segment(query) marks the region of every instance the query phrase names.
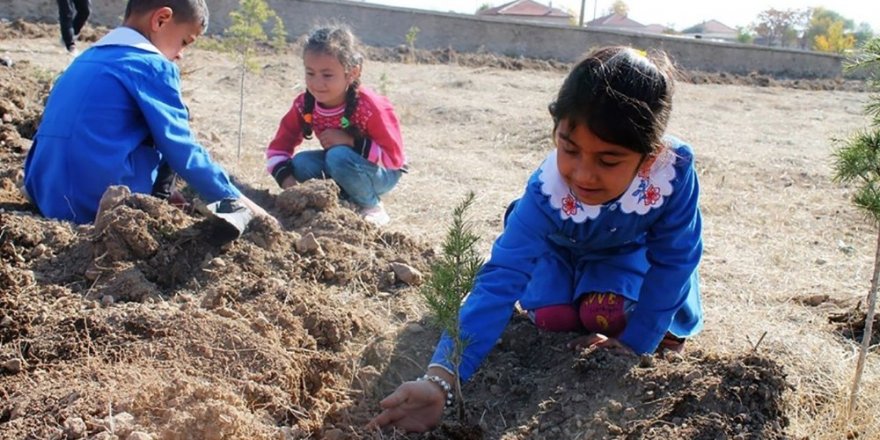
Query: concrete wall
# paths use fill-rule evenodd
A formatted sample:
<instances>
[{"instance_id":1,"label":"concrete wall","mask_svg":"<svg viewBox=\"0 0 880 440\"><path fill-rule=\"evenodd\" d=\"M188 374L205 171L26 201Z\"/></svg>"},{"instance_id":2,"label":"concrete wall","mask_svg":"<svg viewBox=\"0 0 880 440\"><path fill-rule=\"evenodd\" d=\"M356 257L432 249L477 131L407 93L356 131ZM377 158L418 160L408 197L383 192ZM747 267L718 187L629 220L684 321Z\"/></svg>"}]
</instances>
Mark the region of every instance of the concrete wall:
<instances>
[{"instance_id":1,"label":"concrete wall","mask_svg":"<svg viewBox=\"0 0 880 440\"><path fill-rule=\"evenodd\" d=\"M679 66L685 69L742 74L755 72L792 78L824 78L841 76L843 57L804 51L705 41L675 37L647 35L622 31L605 31L557 25L508 22L494 18L448 13L435 13L338 0L267 0L283 20L292 39L298 37L318 23L333 20L349 24L362 41L373 46L397 46L405 43L405 35L412 25L419 28L415 47L425 49L453 49L460 52L488 51L513 56L573 61L592 48L612 44L622 44L644 49L661 49L669 53ZM42 21L56 21L57 8L54 0L0 0L0 18L21 18ZM125 7L125 0L93 0L92 22L112 27L119 24ZM219 33L229 25L228 13L238 7L238 0L207 0L211 11L209 33Z\"/></svg>"}]
</instances>

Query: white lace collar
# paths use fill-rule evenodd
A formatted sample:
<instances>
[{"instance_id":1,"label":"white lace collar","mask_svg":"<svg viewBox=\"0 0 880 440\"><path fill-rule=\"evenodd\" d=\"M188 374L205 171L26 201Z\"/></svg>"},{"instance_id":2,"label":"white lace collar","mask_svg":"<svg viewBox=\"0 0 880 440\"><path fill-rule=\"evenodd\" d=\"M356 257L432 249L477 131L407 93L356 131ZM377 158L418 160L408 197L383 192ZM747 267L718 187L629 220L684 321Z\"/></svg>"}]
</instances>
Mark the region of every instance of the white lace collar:
<instances>
[{"instance_id":1,"label":"white lace collar","mask_svg":"<svg viewBox=\"0 0 880 440\"><path fill-rule=\"evenodd\" d=\"M676 175L674 165L676 156L671 148L667 148L653 160L644 164L628 188L620 198L607 205L588 205L577 200L570 188L563 179L558 170L557 159L557 149L553 150L541 166L539 177L542 193L549 198L550 206L559 211L560 219L565 220L570 219L577 223L582 223L589 219L596 219L604 206L613 210L619 207L623 213L645 215L652 209L662 206L665 198L673 192L672 182Z\"/></svg>"},{"instance_id":2,"label":"white lace collar","mask_svg":"<svg viewBox=\"0 0 880 440\"><path fill-rule=\"evenodd\" d=\"M93 46L98 46L117 45L134 47L146 51L161 54L157 47L144 36L134 29L123 26L115 29L93 44Z\"/></svg>"}]
</instances>

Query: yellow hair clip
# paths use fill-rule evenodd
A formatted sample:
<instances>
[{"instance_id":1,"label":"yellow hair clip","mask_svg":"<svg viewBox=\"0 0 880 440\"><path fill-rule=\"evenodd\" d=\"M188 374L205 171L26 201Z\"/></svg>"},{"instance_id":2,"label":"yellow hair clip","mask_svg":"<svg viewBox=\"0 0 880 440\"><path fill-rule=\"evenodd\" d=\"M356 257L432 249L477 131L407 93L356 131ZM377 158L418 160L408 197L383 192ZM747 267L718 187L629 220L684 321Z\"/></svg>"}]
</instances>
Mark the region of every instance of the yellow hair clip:
<instances>
[{"instance_id":1,"label":"yellow hair clip","mask_svg":"<svg viewBox=\"0 0 880 440\"><path fill-rule=\"evenodd\" d=\"M643 50L633 49L637 54L643 57L647 58L647 51Z\"/></svg>"}]
</instances>

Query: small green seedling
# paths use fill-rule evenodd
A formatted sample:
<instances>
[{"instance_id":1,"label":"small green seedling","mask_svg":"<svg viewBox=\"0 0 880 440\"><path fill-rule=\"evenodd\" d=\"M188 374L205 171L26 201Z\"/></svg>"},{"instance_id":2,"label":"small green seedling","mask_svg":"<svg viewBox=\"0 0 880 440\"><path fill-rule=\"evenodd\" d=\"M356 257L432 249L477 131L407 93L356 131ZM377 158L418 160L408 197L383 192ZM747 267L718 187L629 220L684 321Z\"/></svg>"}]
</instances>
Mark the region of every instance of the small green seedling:
<instances>
[{"instance_id":1,"label":"small green seedling","mask_svg":"<svg viewBox=\"0 0 880 440\"><path fill-rule=\"evenodd\" d=\"M483 261L477 252L476 245L480 237L473 232L473 227L466 217L467 212L474 202L474 192L469 192L464 200L453 210L452 221L443 244L442 255L431 267L431 272L421 291L436 324L447 333L455 344L449 360L455 371L455 380L454 387L456 395L457 413L460 421L464 421L465 415L459 370L464 350L468 343L461 335L459 316L462 301L473 287L476 276L482 265Z\"/></svg>"},{"instance_id":2,"label":"small green seedling","mask_svg":"<svg viewBox=\"0 0 880 440\"><path fill-rule=\"evenodd\" d=\"M277 50L283 47L286 43L286 32L282 21L275 11L271 9L265 0L240 0L239 8L230 13L231 24L224 32L224 45L227 50L238 54L240 73L239 119L237 156L240 160L243 134L244 100L245 80L247 71L258 71L258 66L255 61L256 48L260 44L268 44ZM271 32L267 34L265 28L270 26Z\"/></svg>"}]
</instances>

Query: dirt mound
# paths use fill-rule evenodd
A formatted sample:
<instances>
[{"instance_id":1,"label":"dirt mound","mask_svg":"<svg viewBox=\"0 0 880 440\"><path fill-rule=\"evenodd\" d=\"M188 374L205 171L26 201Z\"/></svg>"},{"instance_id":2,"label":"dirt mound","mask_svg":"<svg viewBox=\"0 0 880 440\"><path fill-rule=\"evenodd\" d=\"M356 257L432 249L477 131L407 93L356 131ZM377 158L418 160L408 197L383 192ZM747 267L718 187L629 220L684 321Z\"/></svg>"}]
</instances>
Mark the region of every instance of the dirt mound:
<instances>
[{"instance_id":1,"label":"dirt mound","mask_svg":"<svg viewBox=\"0 0 880 440\"><path fill-rule=\"evenodd\" d=\"M553 348L565 346L571 335L539 333L524 314L515 318L487 363L464 388L468 412L474 420L480 420L486 438L519 438L542 439L573 438L643 438L648 439L785 438L788 421L783 396L791 387L782 367L769 358L751 352L737 357L720 357L692 347L683 355L671 354L661 357L638 357L605 351L585 351L579 354ZM460 438L455 423L451 428L434 434L433 438Z\"/></svg>"},{"instance_id":2,"label":"dirt mound","mask_svg":"<svg viewBox=\"0 0 880 440\"><path fill-rule=\"evenodd\" d=\"M60 38L60 31L57 24L41 23L36 23L18 19L13 21L0 20L0 39L41 38ZM88 24L82 30L79 37L80 41L94 42L108 31L107 29L101 26L96 27Z\"/></svg>"}]
</instances>

